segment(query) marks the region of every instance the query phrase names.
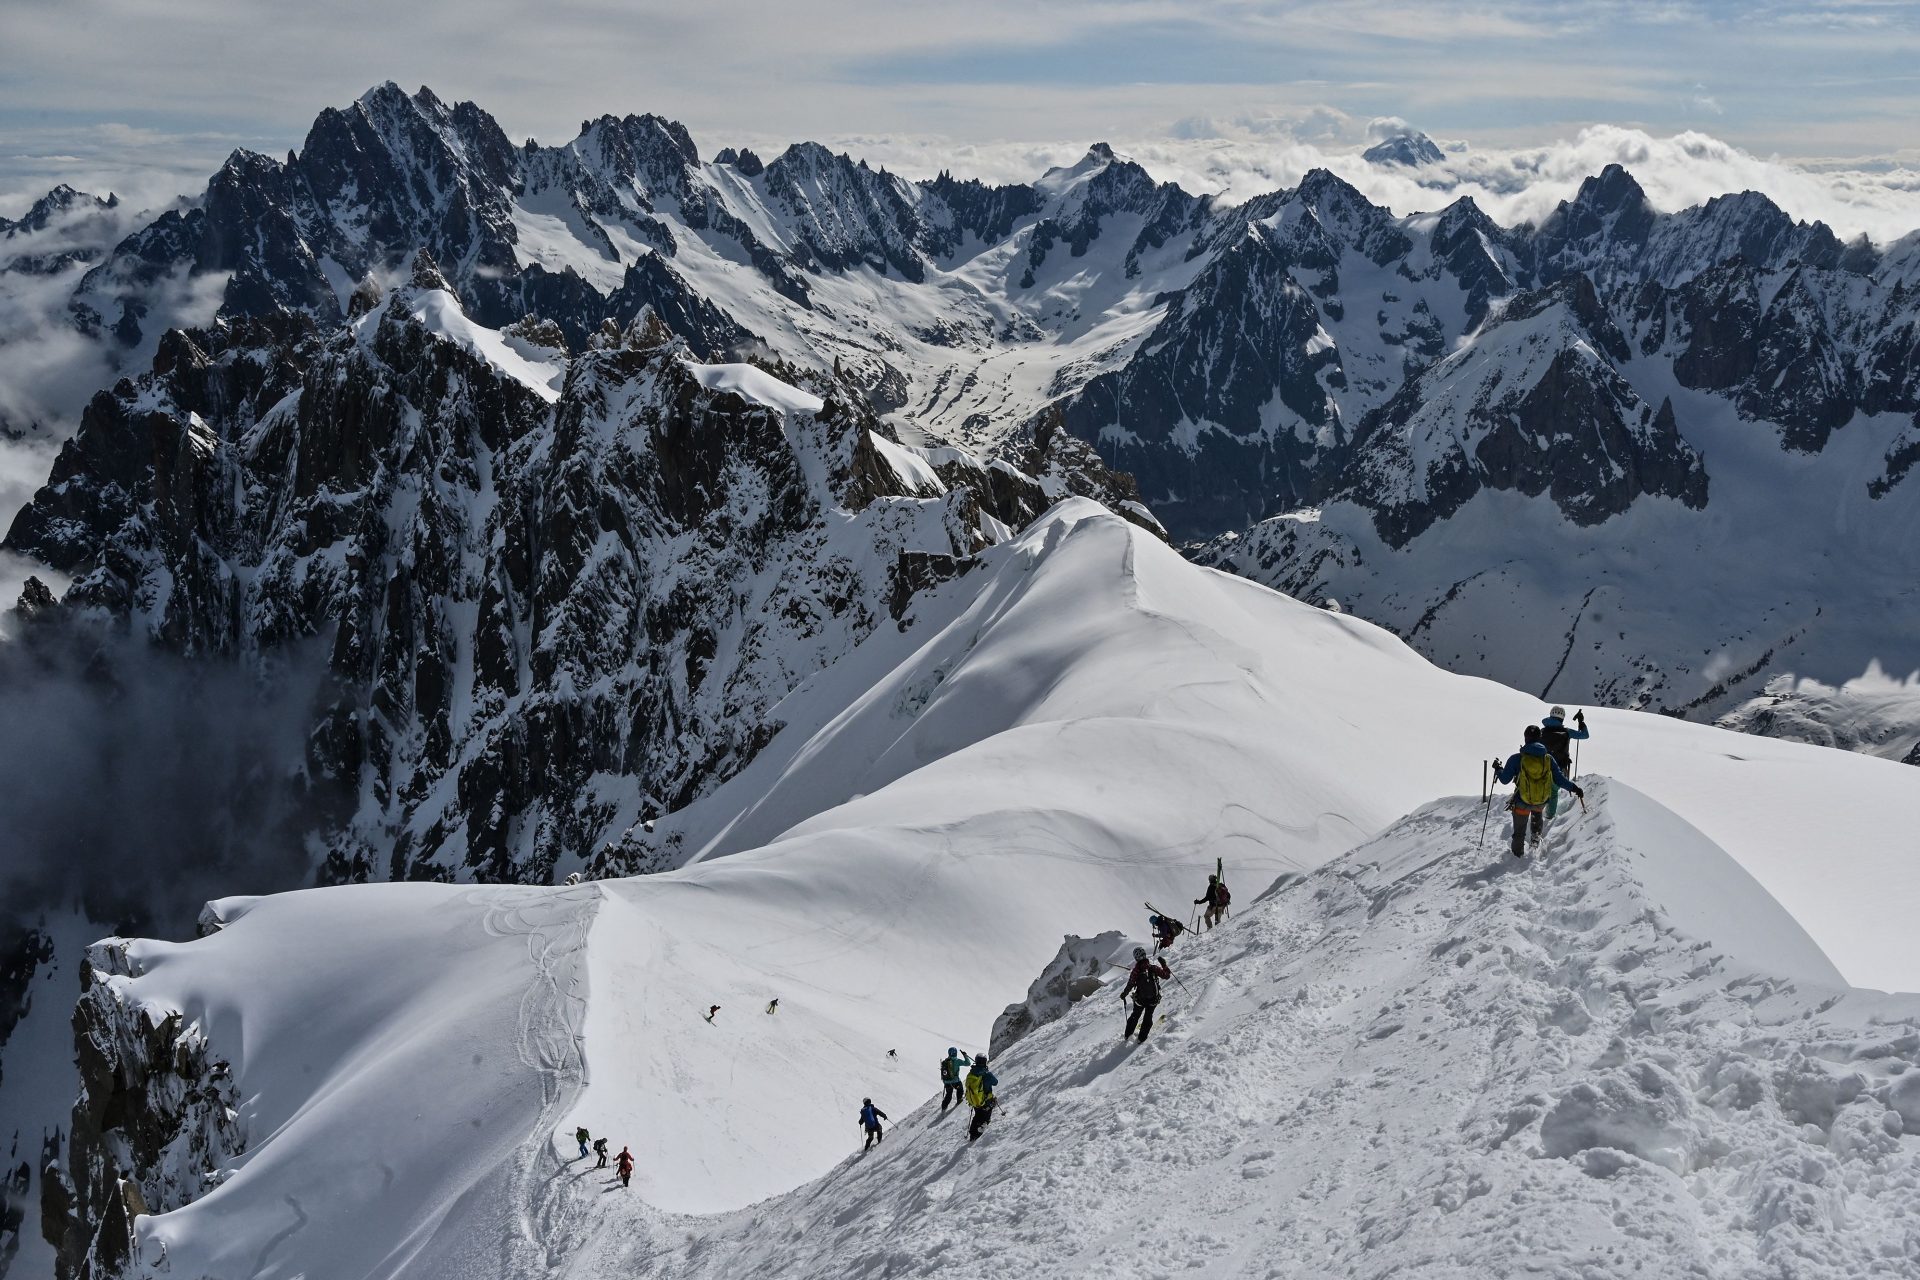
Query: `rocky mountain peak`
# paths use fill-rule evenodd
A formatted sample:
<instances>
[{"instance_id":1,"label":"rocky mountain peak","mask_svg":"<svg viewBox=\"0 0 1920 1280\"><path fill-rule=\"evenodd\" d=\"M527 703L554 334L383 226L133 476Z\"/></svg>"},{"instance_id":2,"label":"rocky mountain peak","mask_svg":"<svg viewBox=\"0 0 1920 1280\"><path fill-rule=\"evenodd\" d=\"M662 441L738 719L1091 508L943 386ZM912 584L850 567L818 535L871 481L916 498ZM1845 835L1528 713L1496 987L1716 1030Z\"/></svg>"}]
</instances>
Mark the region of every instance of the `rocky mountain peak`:
<instances>
[{"instance_id":1,"label":"rocky mountain peak","mask_svg":"<svg viewBox=\"0 0 1920 1280\"><path fill-rule=\"evenodd\" d=\"M104 211L119 208L119 198L111 193L104 199L78 190L67 184L61 182L36 200L19 220L7 224L5 228L21 233L43 232L56 220L75 213Z\"/></svg>"},{"instance_id":2,"label":"rocky mountain peak","mask_svg":"<svg viewBox=\"0 0 1920 1280\"><path fill-rule=\"evenodd\" d=\"M1428 136L1417 130L1408 130L1387 137L1363 151L1362 158L1371 164L1415 168L1444 161L1446 155Z\"/></svg>"},{"instance_id":3,"label":"rocky mountain peak","mask_svg":"<svg viewBox=\"0 0 1920 1280\"><path fill-rule=\"evenodd\" d=\"M416 251L409 266L409 284L413 289L438 290L453 293L452 288L441 271L430 250L424 247Z\"/></svg>"}]
</instances>

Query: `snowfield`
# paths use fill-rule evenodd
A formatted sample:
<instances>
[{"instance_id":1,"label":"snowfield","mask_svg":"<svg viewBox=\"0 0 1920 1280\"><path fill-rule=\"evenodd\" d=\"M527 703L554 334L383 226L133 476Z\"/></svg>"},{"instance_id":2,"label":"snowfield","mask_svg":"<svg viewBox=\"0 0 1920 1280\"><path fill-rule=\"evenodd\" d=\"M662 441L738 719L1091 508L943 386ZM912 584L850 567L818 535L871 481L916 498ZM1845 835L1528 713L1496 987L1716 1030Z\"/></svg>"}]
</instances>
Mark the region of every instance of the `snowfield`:
<instances>
[{"instance_id":1,"label":"snowfield","mask_svg":"<svg viewBox=\"0 0 1920 1280\"><path fill-rule=\"evenodd\" d=\"M224 931L188 945L132 943L114 993L133 1008L185 1010L233 1067L246 1151L195 1204L138 1220L140 1257L152 1275L254 1276L949 1275L1488 1275L1535 1261L1557 1275L1912 1275L1920 1122L1920 1000L1846 988L1920 989L1912 932L1920 772L1886 761L1635 714L1594 712L1585 770L1609 775L1536 863L1505 857L1498 809L1482 850L1476 787L1481 759L1510 751L1541 707L1528 695L1433 668L1385 631L1205 569L1089 502L1072 500L935 591L780 704L784 729L742 774L650 832L681 870L553 889L366 886L223 904ZM1237 894L1232 924L1177 948L1162 1038L1122 1052L1111 993L1032 1035L997 1064L1008 1105L976 1149L924 1107L946 1046L975 1051L1068 935L1145 929L1144 900L1184 914L1218 855ZM572 1157L576 1124L633 1147L640 1167L628 1192ZM844 1171L865 1096L902 1122L878 1154Z\"/></svg>"}]
</instances>

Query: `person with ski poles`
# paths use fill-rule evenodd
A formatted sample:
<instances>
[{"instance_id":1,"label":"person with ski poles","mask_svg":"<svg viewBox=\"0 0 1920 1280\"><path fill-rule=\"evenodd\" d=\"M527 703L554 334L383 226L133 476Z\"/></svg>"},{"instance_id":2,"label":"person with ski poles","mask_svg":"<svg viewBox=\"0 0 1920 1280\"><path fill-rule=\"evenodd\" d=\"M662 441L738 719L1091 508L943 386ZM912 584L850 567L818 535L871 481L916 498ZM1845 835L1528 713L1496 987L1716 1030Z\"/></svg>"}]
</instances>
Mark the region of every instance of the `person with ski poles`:
<instances>
[{"instance_id":1,"label":"person with ski poles","mask_svg":"<svg viewBox=\"0 0 1920 1280\"><path fill-rule=\"evenodd\" d=\"M1154 1019L1154 1012L1161 997L1160 980L1172 977L1170 969L1163 959L1150 958L1143 947L1135 947L1134 962L1121 996L1124 1003L1131 995L1132 1005L1123 1034L1123 1041L1133 1037L1137 1024L1139 1043L1145 1043Z\"/></svg>"},{"instance_id":2,"label":"person with ski poles","mask_svg":"<svg viewBox=\"0 0 1920 1280\"><path fill-rule=\"evenodd\" d=\"M1216 926L1225 916L1230 900L1230 894L1224 882L1217 873L1209 874L1209 881L1201 899L1194 900L1195 905L1206 903L1207 909L1202 918L1203 923L1208 930Z\"/></svg>"},{"instance_id":3,"label":"person with ski poles","mask_svg":"<svg viewBox=\"0 0 1920 1280\"><path fill-rule=\"evenodd\" d=\"M973 1112L967 1141L975 1141L990 1122L997 1102L996 1092L997 1078L988 1068L986 1054L977 1054L965 1080L964 1095Z\"/></svg>"},{"instance_id":4,"label":"person with ski poles","mask_svg":"<svg viewBox=\"0 0 1920 1280\"><path fill-rule=\"evenodd\" d=\"M594 1140L593 1149L598 1158L596 1168L607 1168L609 1161L609 1148L608 1141L604 1136Z\"/></svg>"},{"instance_id":5,"label":"person with ski poles","mask_svg":"<svg viewBox=\"0 0 1920 1280\"><path fill-rule=\"evenodd\" d=\"M582 1126L577 1128L575 1136L579 1151L579 1158L586 1158L589 1153L589 1145L590 1135L588 1129Z\"/></svg>"},{"instance_id":6,"label":"person with ski poles","mask_svg":"<svg viewBox=\"0 0 1920 1280\"><path fill-rule=\"evenodd\" d=\"M1540 726L1528 725L1524 732L1524 746L1493 772L1498 784L1514 783L1515 787L1509 806L1514 822L1511 850L1514 857L1524 857L1529 825L1533 842L1537 845L1544 832L1546 809L1559 789L1565 789L1584 799L1584 790L1567 778L1544 744Z\"/></svg>"},{"instance_id":7,"label":"person with ski poles","mask_svg":"<svg viewBox=\"0 0 1920 1280\"><path fill-rule=\"evenodd\" d=\"M865 1131L866 1141L863 1147L863 1153L882 1140L883 1136L881 1121L890 1119L885 1112L878 1109L870 1097L864 1099L858 1118L859 1122Z\"/></svg>"},{"instance_id":8,"label":"person with ski poles","mask_svg":"<svg viewBox=\"0 0 1920 1280\"><path fill-rule=\"evenodd\" d=\"M1562 772L1570 779L1575 775L1571 743L1577 740L1587 740L1591 737L1582 711L1575 714L1576 728L1569 728L1565 723L1565 712L1563 707L1555 705L1541 722L1541 738L1549 753L1559 765ZM1557 815L1558 790L1549 801L1546 817L1550 823Z\"/></svg>"},{"instance_id":9,"label":"person with ski poles","mask_svg":"<svg viewBox=\"0 0 1920 1280\"><path fill-rule=\"evenodd\" d=\"M635 1160L629 1149L624 1145L616 1160L616 1171L619 1177L623 1188L628 1187L635 1164Z\"/></svg>"},{"instance_id":10,"label":"person with ski poles","mask_svg":"<svg viewBox=\"0 0 1920 1280\"><path fill-rule=\"evenodd\" d=\"M939 1069L943 1090L941 1109L942 1115L952 1105L958 1104L964 1097L963 1077L969 1064L954 1046L949 1048L946 1058L942 1059Z\"/></svg>"}]
</instances>

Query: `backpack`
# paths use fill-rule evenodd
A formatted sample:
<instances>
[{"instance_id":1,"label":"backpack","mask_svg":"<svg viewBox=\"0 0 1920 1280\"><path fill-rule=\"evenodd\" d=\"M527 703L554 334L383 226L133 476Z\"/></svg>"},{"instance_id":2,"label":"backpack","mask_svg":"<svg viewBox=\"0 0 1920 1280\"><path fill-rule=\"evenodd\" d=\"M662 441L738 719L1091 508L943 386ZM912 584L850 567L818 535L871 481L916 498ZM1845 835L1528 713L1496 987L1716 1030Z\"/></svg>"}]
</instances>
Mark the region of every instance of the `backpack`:
<instances>
[{"instance_id":1,"label":"backpack","mask_svg":"<svg viewBox=\"0 0 1920 1280\"><path fill-rule=\"evenodd\" d=\"M1571 764L1570 746L1571 742L1570 732L1562 725L1551 725L1542 727L1541 738L1551 756L1559 763L1564 771L1570 768Z\"/></svg>"},{"instance_id":2,"label":"backpack","mask_svg":"<svg viewBox=\"0 0 1920 1280\"><path fill-rule=\"evenodd\" d=\"M1149 963L1144 963L1134 972L1134 998L1136 1003L1154 1005L1158 1003L1161 995L1158 975Z\"/></svg>"},{"instance_id":3,"label":"backpack","mask_svg":"<svg viewBox=\"0 0 1920 1280\"><path fill-rule=\"evenodd\" d=\"M943 1058L940 1065L940 1077L945 1084L955 1083L959 1078L958 1063L952 1058Z\"/></svg>"},{"instance_id":4,"label":"backpack","mask_svg":"<svg viewBox=\"0 0 1920 1280\"><path fill-rule=\"evenodd\" d=\"M965 1094L968 1104L976 1108L985 1106L990 1096L983 1073L970 1072L965 1081Z\"/></svg>"},{"instance_id":5,"label":"backpack","mask_svg":"<svg viewBox=\"0 0 1920 1280\"><path fill-rule=\"evenodd\" d=\"M1215 904L1217 908L1224 909L1230 904L1231 898L1230 892L1224 881L1216 882L1217 890Z\"/></svg>"},{"instance_id":6,"label":"backpack","mask_svg":"<svg viewBox=\"0 0 1920 1280\"><path fill-rule=\"evenodd\" d=\"M1520 756L1519 770L1516 776L1517 796L1523 805L1533 807L1545 805L1552 797L1556 785L1553 775L1553 766L1548 756L1544 753L1536 755L1523 752Z\"/></svg>"}]
</instances>

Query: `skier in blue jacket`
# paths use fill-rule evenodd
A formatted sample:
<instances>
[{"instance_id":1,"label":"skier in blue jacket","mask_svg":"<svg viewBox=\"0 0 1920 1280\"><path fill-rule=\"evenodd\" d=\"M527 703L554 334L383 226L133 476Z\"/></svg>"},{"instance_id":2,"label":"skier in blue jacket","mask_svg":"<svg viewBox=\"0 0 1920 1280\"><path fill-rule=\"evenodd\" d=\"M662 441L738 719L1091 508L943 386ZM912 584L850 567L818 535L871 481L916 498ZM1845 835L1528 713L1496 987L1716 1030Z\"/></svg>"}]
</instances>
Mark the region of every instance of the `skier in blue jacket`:
<instances>
[{"instance_id":1,"label":"skier in blue jacket","mask_svg":"<svg viewBox=\"0 0 1920 1280\"><path fill-rule=\"evenodd\" d=\"M859 1121L865 1131L866 1139L863 1152L882 1140L883 1135L881 1121L889 1118L886 1113L875 1107L871 1098L865 1098L859 1114Z\"/></svg>"},{"instance_id":2,"label":"skier in blue jacket","mask_svg":"<svg viewBox=\"0 0 1920 1280\"><path fill-rule=\"evenodd\" d=\"M1524 730L1525 745L1495 770L1495 780L1502 784L1515 783L1515 790L1509 805L1514 821L1511 851L1514 857L1524 857L1529 823L1533 842L1537 844L1544 831L1546 810L1561 788L1583 797L1583 789L1568 779L1546 748L1539 725L1530 725Z\"/></svg>"}]
</instances>

